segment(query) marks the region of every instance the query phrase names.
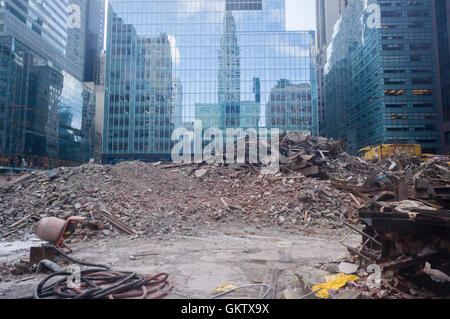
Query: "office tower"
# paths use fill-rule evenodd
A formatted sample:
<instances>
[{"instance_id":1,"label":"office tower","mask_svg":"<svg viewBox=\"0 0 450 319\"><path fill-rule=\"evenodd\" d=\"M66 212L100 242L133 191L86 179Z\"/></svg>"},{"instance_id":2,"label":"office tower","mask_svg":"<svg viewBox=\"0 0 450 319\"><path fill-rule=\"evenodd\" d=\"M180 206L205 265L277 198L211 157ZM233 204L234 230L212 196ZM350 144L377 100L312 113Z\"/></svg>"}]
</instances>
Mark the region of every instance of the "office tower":
<instances>
[{"instance_id":1,"label":"office tower","mask_svg":"<svg viewBox=\"0 0 450 319\"><path fill-rule=\"evenodd\" d=\"M62 68L65 70L78 80L84 82L84 74L85 54L86 38L87 32L85 18L87 15L87 0L67 0L67 8L66 6L67 19L64 24L67 26L67 38L65 50L65 64ZM64 8L62 0L42 0L42 3L53 2L51 1L61 2L57 4L60 8Z\"/></svg>"},{"instance_id":2,"label":"office tower","mask_svg":"<svg viewBox=\"0 0 450 319\"><path fill-rule=\"evenodd\" d=\"M149 160L145 156L151 154L169 154L171 150L171 133L175 126L175 107L179 92L172 70L173 64L172 54L174 43L172 37L164 33L154 37L138 36L135 28L132 24L127 24L110 9L109 20L109 28L111 32L108 36L107 49L110 54L107 58L106 77L106 91L104 133L103 153L111 152L128 153L130 149L135 154L142 154L140 160ZM125 39L121 39L125 34Z\"/></svg>"},{"instance_id":3,"label":"office tower","mask_svg":"<svg viewBox=\"0 0 450 319\"><path fill-rule=\"evenodd\" d=\"M159 36L155 37L142 38L138 39L138 46L142 51L144 72L143 81L139 84L149 85L150 89L142 90L141 101L143 97L150 93L149 99L144 98L140 108L145 113L148 106L150 109L150 114L146 114L144 117L148 115L150 132L149 146L151 151L158 153L163 152L170 152L171 148L171 134L175 126L175 101L173 100L176 96L173 91L176 86L174 86L172 51L172 37L164 33ZM138 139L135 143L135 148L139 149L147 142ZM146 133L147 127L144 125L139 128ZM144 119L144 124L148 123Z\"/></svg>"},{"instance_id":4,"label":"office tower","mask_svg":"<svg viewBox=\"0 0 450 319\"><path fill-rule=\"evenodd\" d=\"M439 142L438 97L432 24L432 0L413 1L398 1L370 0L368 1L350 1L344 10L336 27L334 36L328 48L328 59L325 68L325 131L327 137L346 139L349 152L356 154L361 147L386 143L421 143L424 153L439 153Z\"/></svg>"},{"instance_id":5,"label":"office tower","mask_svg":"<svg viewBox=\"0 0 450 319\"><path fill-rule=\"evenodd\" d=\"M105 16L105 7L104 0L87 0L87 12L85 16L86 34L84 38L85 42L85 50L84 55L85 59L84 66L84 71L83 82L94 82L98 85L100 84L96 80L98 71L98 60L103 50L104 42Z\"/></svg>"},{"instance_id":6,"label":"office tower","mask_svg":"<svg viewBox=\"0 0 450 319\"><path fill-rule=\"evenodd\" d=\"M433 0L433 11L435 38L435 46L437 62L437 74L438 88L440 92L440 99L441 105L440 112L441 138L442 152L446 154L450 154L450 41L449 37L450 33L450 0Z\"/></svg>"},{"instance_id":7,"label":"office tower","mask_svg":"<svg viewBox=\"0 0 450 319\"><path fill-rule=\"evenodd\" d=\"M317 103L318 129L315 133L319 135L324 135L324 129L323 124L324 118L324 95L325 91L324 84L324 67L327 61L327 49L333 37L334 27L340 16L343 10L347 4L348 0L316 0L316 42L317 50L316 54L317 58Z\"/></svg>"},{"instance_id":8,"label":"office tower","mask_svg":"<svg viewBox=\"0 0 450 319\"><path fill-rule=\"evenodd\" d=\"M1 74L0 109L0 155L3 165L15 166L26 160L28 166L38 168L49 168L62 165L75 165L89 160L90 156L91 142L83 132L83 110L91 106L83 99L86 89L82 82L83 78L85 33L86 0L37 0L28 2L5 0L0 3L0 37L2 68L6 73Z\"/></svg>"},{"instance_id":9,"label":"office tower","mask_svg":"<svg viewBox=\"0 0 450 319\"><path fill-rule=\"evenodd\" d=\"M66 13L67 1L60 0L46 1L43 0L31 1L24 5L24 4L17 1L8 0L0 2L0 34L14 37L18 41L35 52L43 57L51 60L56 67L63 68L66 64L65 54L67 43L67 36L68 30L66 22L67 18L67 11Z\"/></svg>"},{"instance_id":10,"label":"office tower","mask_svg":"<svg viewBox=\"0 0 450 319\"><path fill-rule=\"evenodd\" d=\"M105 87L105 83L106 63L106 53L107 52L103 51L98 54L98 55L96 59L96 63L95 84L101 86Z\"/></svg>"},{"instance_id":11,"label":"office tower","mask_svg":"<svg viewBox=\"0 0 450 319\"><path fill-rule=\"evenodd\" d=\"M240 52L236 32L236 24L233 15L231 11L226 11L224 19L224 26L223 35L221 41L221 47L218 55L219 61L218 84L218 101L222 111L222 127L238 127L240 124L240 99L241 95L240 89L241 81L240 76L241 72L240 67Z\"/></svg>"},{"instance_id":12,"label":"office tower","mask_svg":"<svg viewBox=\"0 0 450 319\"><path fill-rule=\"evenodd\" d=\"M266 117L271 127L285 127L289 130L294 130L298 127L305 127L309 132L312 128L312 123L313 119L312 114L313 110L312 103L312 94L311 83L294 84L286 79L281 79L278 83L271 91L269 101L266 110L267 114Z\"/></svg>"},{"instance_id":13,"label":"office tower","mask_svg":"<svg viewBox=\"0 0 450 319\"><path fill-rule=\"evenodd\" d=\"M128 1L122 0L111 0L108 17L106 62L104 139L103 162L112 163L128 159L151 160L171 159L170 152L174 142L170 141L171 129L180 125L191 127L195 119L202 120L206 126L217 125L219 129L253 126L270 126L266 119L266 110L272 90L281 79L287 79L292 86L302 85L314 92L316 83L314 48L314 32L308 31L300 32L286 31L284 0L167 0L163 1L149 0ZM161 64L159 73L153 81L142 76L143 55L141 43L147 39L169 39L167 48L160 50L167 53L152 58L157 65ZM282 130L300 130L312 132L307 120L290 122L307 124L287 127L276 126ZM301 102L305 100L286 101L289 105ZM299 111L303 107L296 104L295 109ZM311 105L315 110L314 100Z\"/></svg>"}]
</instances>

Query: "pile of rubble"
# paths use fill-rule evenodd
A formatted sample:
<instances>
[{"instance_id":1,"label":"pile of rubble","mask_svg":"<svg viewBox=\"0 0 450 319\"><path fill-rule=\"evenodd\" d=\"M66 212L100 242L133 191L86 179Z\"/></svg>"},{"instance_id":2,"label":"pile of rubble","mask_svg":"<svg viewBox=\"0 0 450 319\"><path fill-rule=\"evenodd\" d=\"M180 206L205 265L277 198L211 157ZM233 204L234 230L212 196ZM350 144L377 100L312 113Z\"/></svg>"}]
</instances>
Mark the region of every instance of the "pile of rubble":
<instances>
[{"instance_id":1,"label":"pile of rubble","mask_svg":"<svg viewBox=\"0 0 450 319\"><path fill-rule=\"evenodd\" d=\"M0 208L4 213L0 215L1 237L6 237L26 234L33 235L36 222L42 217L53 216L65 219L71 216L83 216L88 217L85 229L79 233L89 236L99 232L106 235L123 231L113 223L119 221L143 234L166 233L179 224L182 229L182 216L190 199L203 197L207 202L214 203L214 199L205 192L192 180L178 174L158 169L151 165L138 162L129 162L113 166L88 164L72 168L63 167L46 172L39 172L21 176L0 186ZM204 205L200 202L197 209L202 210Z\"/></svg>"},{"instance_id":2,"label":"pile of rubble","mask_svg":"<svg viewBox=\"0 0 450 319\"><path fill-rule=\"evenodd\" d=\"M107 236L121 232L145 235L168 233L192 234L200 225L211 229L228 221L242 221L261 226L291 227L313 233L322 229L336 229L342 226L342 220L357 224L361 208L386 199L399 200L413 199L436 203L446 199L445 194L450 174L448 169L432 162L425 163L393 157L379 165L345 154L343 142L308 135L297 132L292 132L280 137L280 172L275 175L263 175L258 172L261 165L249 164L192 164L124 162L115 166L88 164L72 168L60 168L49 171L22 175L9 181L0 182L0 237L32 236L36 221L45 216L54 216L66 219L71 216L89 217L81 234L88 236L99 233Z\"/></svg>"},{"instance_id":3,"label":"pile of rubble","mask_svg":"<svg viewBox=\"0 0 450 319\"><path fill-rule=\"evenodd\" d=\"M139 162L126 162L113 166L88 164L72 168L60 168L50 171L22 175L0 185L0 237L9 240L34 237L35 226L42 217L52 216L66 219L72 216L84 216L88 219L76 233L82 238L96 235L111 236L122 234L136 235L151 235L169 233L192 235L231 222L246 223L263 227L273 226L305 231L312 234L325 230L332 230L342 227L339 218L356 222L353 212L356 204L349 195L333 188L329 181L310 179L300 175L265 176L246 169L242 170L234 166L226 167L220 164L179 166L172 164L147 164Z\"/></svg>"},{"instance_id":4,"label":"pile of rubble","mask_svg":"<svg viewBox=\"0 0 450 319\"><path fill-rule=\"evenodd\" d=\"M363 225L363 230L348 223L342 217L342 223L361 234L363 239L360 247L347 247L353 258L349 261L357 263L358 275L363 279L353 288L358 288L366 297L379 298L393 297L398 298L449 296L450 250L450 169L445 161L424 161L419 157L402 153L395 153L383 160L376 163L368 162L360 158L351 156L343 152L344 146L341 142L308 136L294 131L280 138L281 170L280 178L286 179L298 176L308 177L302 187L307 188L312 178L318 181L329 181L328 185L349 195L357 206L344 216L354 223ZM370 265L381 272L378 284L372 284L373 276L364 270Z\"/></svg>"},{"instance_id":5,"label":"pile of rubble","mask_svg":"<svg viewBox=\"0 0 450 319\"><path fill-rule=\"evenodd\" d=\"M347 247L349 252L354 257L351 261L360 265L358 274L362 279L357 287L367 296L378 298L417 298L446 297L450 296L450 256L450 213L449 209L450 189L450 170L446 163L432 162L424 162L416 157L403 154L395 154L380 163L380 171L377 177L367 179L363 185L358 186L339 183L333 184L339 189L346 190L358 196L361 202L356 211L363 228L357 228L349 224L346 225L362 235L362 243L357 247ZM370 269L380 275L376 279L364 269Z\"/></svg>"}]
</instances>

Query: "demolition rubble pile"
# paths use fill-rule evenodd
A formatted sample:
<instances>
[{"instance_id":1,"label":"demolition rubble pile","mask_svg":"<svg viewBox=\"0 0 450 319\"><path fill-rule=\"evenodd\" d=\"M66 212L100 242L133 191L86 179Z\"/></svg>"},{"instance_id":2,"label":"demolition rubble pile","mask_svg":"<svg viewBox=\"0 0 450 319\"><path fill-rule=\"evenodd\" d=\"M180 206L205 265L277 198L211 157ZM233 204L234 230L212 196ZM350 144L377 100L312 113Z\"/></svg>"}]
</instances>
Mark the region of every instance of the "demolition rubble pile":
<instances>
[{"instance_id":1,"label":"demolition rubble pile","mask_svg":"<svg viewBox=\"0 0 450 319\"><path fill-rule=\"evenodd\" d=\"M159 168L154 165L137 162L127 162L112 166L88 164L72 168L59 168L52 171L20 176L0 186L0 237L9 239L34 237L35 226L42 217L53 216L65 219L71 216L83 216L88 218L75 234L82 236L126 234L152 235L165 233L194 234L204 226L211 229L225 222L245 222L252 225L283 227L293 227L314 233L320 229L331 230L342 226L336 219L349 217L356 205L348 195L331 187L328 182L301 177L287 178L260 175L250 171L216 165L207 166L203 168L191 167L194 173L190 176L184 171L187 167L172 168Z\"/></svg>"},{"instance_id":2,"label":"demolition rubble pile","mask_svg":"<svg viewBox=\"0 0 450 319\"><path fill-rule=\"evenodd\" d=\"M169 163L146 164L139 162L126 162L114 166L89 164L71 168L64 167L48 171L25 174L0 183L0 237L9 240L34 237L35 225L42 217L53 216L65 219L71 216L82 216L87 218L81 229L76 232L81 238L95 235L112 236L118 234L141 235L151 235L167 233L194 234L202 228L213 229L227 222L242 222L258 226L291 228L313 234L322 230L331 232L342 227L340 220L358 221L352 213L357 205L348 193L333 188L329 180L321 180L305 172L292 170L290 155L290 145L295 146L290 139L286 139L287 144L282 146L286 154L284 173L276 175L260 175L256 166L225 165L217 164L188 165ZM298 137L307 143L303 154L309 155L306 165L300 165L304 170L325 160L311 156L316 148L332 154L342 152L336 149L338 142L321 139L315 142L299 132Z\"/></svg>"},{"instance_id":3,"label":"demolition rubble pile","mask_svg":"<svg viewBox=\"0 0 450 319\"><path fill-rule=\"evenodd\" d=\"M54 216L65 219L71 216L83 216L87 218L81 229L76 232L82 238L96 235L111 236L122 234L151 236L156 234L175 233L184 235L195 234L200 230L213 229L229 222L236 222L263 227L279 227L311 233L336 232L343 227L343 222L358 223L361 206L367 207L370 200L376 204L383 199L375 196L392 196L390 200L405 199L405 187L408 197L432 204L446 199L441 189L450 178L441 176L449 169L433 163L404 162L393 158L378 165L347 154L343 152L345 145L340 141L308 136L302 133L292 132L280 137L280 172L274 175L260 175L262 164L193 164L125 162L114 166L89 164L71 168L64 167L48 171L22 175L0 183L0 237L8 240L34 236L36 222L45 216Z\"/></svg>"},{"instance_id":4,"label":"demolition rubble pile","mask_svg":"<svg viewBox=\"0 0 450 319\"><path fill-rule=\"evenodd\" d=\"M357 275L362 279L352 287L359 290L363 296L375 298L429 298L450 296L450 223L450 170L446 162L423 162L420 158L406 154L394 154L378 163L378 169L367 175L364 183L353 185L342 180L332 182L337 189L348 191L354 195L359 204L355 211L363 227L346 224L352 231L362 234L362 243L357 247L346 246L352 258L350 262L358 266Z\"/></svg>"},{"instance_id":5,"label":"demolition rubble pile","mask_svg":"<svg viewBox=\"0 0 450 319\"><path fill-rule=\"evenodd\" d=\"M425 162L420 158L408 154L396 153L377 163L370 163L342 152L344 145L340 142L326 139L306 136L300 133L290 133L280 138L280 172L273 179L283 179L283 185L291 183L308 193L308 189L317 189L319 197L323 199L315 203L325 205L333 201L330 189L342 191L342 196L338 201L351 197L353 202L346 202L348 210L339 215L342 223L352 231L362 235L362 243L357 247L346 246L351 256L350 263L351 273L356 271L361 280L350 286L349 291L342 292L348 297L363 296L371 298L388 298L442 297L450 295L450 210L450 170L447 163L431 161ZM201 165L196 168L189 167L184 171L189 175L195 173L210 183L221 180L222 176L219 171L210 165ZM249 181L237 179L242 182L232 195L237 198L247 199L249 205L254 202L253 198L248 198L247 193L252 190L254 177L240 173L250 177ZM291 204L302 212L304 204L313 197L311 193L306 196L288 203L288 209ZM245 164L234 166L238 170L257 171L261 165ZM313 205L311 212L315 215L323 209ZM266 190L273 188L271 180L267 180ZM269 200L276 201L276 197ZM376 277L379 271L380 277Z\"/></svg>"}]
</instances>

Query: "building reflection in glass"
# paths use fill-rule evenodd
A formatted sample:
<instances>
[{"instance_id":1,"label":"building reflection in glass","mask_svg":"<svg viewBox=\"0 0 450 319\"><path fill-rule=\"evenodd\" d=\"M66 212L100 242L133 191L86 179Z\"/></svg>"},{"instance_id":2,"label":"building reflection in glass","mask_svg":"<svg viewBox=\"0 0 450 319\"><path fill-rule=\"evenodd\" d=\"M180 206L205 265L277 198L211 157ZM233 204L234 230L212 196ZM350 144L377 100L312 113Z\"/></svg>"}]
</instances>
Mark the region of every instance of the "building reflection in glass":
<instances>
[{"instance_id":1,"label":"building reflection in glass","mask_svg":"<svg viewBox=\"0 0 450 319\"><path fill-rule=\"evenodd\" d=\"M1 36L0 41L0 137L0 166L23 166L24 161L27 167L39 168L43 169L63 165L74 165L89 160L90 139L83 137L82 128L82 116L83 108L89 107L83 100L83 84L66 72L57 68L52 63L24 45L11 36Z\"/></svg>"},{"instance_id":2,"label":"building reflection in glass","mask_svg":"<svg viewBox=\"0 0 450 319\"><path fill-rule=\"evenodd\" d=\"M123 0L110 0L108 13L105 111L103 157L106 162L114 163L118 161L130 159L149 160L169 159L172 145L170 138L173 128L181 126L189 128L196 119L202 120L204 128L214 126L222 128L271 126L285 130L298 130L312 132L316 107L315 102L314 31L296 32L285 30L285 0L168 0L164 1L148 0L127 1ZM271 114L271 109L279 113Z\"/></svg>"}]
</instances>

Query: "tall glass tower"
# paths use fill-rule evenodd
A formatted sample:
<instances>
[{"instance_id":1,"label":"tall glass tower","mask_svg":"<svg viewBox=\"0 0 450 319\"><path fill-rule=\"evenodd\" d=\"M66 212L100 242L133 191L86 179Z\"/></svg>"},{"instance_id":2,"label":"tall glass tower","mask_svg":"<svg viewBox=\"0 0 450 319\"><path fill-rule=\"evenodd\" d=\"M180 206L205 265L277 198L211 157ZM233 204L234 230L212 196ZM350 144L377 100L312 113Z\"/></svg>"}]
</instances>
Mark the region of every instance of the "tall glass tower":
<instances>
[{"instance_id":1,"label":"tall glass tower","mask_svg":"<svg viewBox=\"0 0 450 319\"><path fill-rule=\"evenodd\" d=\"M223 128L275 127L285 130L300 130L311 133L316 105L314 89L316 85L314 47L315 36L313 31L296 32L285 30L285 0L110 0L108 8L105 107L103 156L104 162L113 163L122 160L134 159L146 161L169 159L172 147L171 134L176 127L192 127L194 120L201 120L204 128L213 127ZM280 86L280 82L290 85Z\"/></svg>"},{"instance_id":2,"label":"tall glass tower","mask_svg":"<svg viewBox=\"0 0 450 319\"><path fill-rule=\"evenodd\" d=\"M17 166L24 162L35 168L50 168L63 165L74 165L88 161L91 156L92 140L89 126L84 121L90 122L95 102L88 98L94 93L83 84L83 74L85 46L87 0L5 0L0 3L0 166Z\"/></svg>"},{"instance_id":3,"label":"tall glass tower","mask_svg":"<svg viewBox=\"0 0 450 319\"><path fill-rule=\"evenodd\" d=\"M223 111L222 120L222 127L234 127L240 125L240 52L236 32L236 24L231 11L227 11L224 20L224 32L221 41L221 47L218 55L219 59L218 84L218 101L222 111Z\"/></svg>"},{"instance_id":4,"label":"tall glass tower","mask_svg":"<svg viewBox=\"0 0 450 319\"><path fill-rule=\"evenodd\" d=\"M342 138L347 141L349 151L353 153L368 145L378 145L384 143L406 143L421 144L425 153L436 153L440 151L438 110L439 104L436 76L436 58L433 46L434 37L432 25L432 0L410 1L382 0L350 0L335 28L333 38L328 48L328 58L325 67L325 113L324 130L328 137Z\"/></svg>"}]
</instances>

